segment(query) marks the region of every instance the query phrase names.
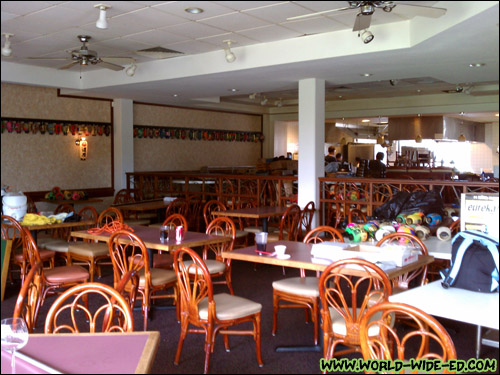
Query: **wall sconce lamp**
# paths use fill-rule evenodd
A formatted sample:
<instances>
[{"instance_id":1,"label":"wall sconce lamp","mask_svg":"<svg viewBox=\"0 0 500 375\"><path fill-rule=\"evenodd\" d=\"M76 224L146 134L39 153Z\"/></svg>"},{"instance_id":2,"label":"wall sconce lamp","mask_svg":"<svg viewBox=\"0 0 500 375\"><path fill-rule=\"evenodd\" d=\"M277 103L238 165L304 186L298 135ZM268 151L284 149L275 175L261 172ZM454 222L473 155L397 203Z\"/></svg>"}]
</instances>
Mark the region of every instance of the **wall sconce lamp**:
<instances>
[{"instance_id":1,"label":"wall sconce lamp","mask_svg":"<svg viewBox=\"0 0 500 375\"><path fill-rule=\"evenodd\" d=\"M75 142L76 145L80 147L80 160L86 160L88 151L88 142L85 137L79 137Z\"/></svg>"},{"instance_id":2,"label":"wall sconce lamp","mask_svg":"<svg viewBox=\"0 0 500 375\"><path fill-rule=\"evenodd\" d=\"M231 43L237 43L231 40L225 40L222 42L227 44L227 47L224 49L225 53L225 58L228 63L231 63L235 61L236 60L236 56L230 49Z\"/></svg>"},{"instance_id":3,"label":"wall sconce lamp","mask_svg":"<svg viewBox=\"0 0 500 375\"><path fill-rule=\"evenodd\" d=\"M96 23L96 27L102 29L106 29L108 28L108 24L106 18L106 10L112 7L110 5L102 4L96 4L98 5L94 5L94 7L100 9L99 18Z\"/></svg>"},{"instance_id":4,"label":"wall sconce lamp","mask_svg":"<svg viewBox=\"0 0 500 375\"><path fill-rule=\"evenodd\" d=\"M9 57L12 54L11 43L9 39L10 37L14 36L14 34L8 33L3 33L1 34L5 37L5 41L4 45L1 50L1 55L5 57Z\"/></svg>"}]
</instances>

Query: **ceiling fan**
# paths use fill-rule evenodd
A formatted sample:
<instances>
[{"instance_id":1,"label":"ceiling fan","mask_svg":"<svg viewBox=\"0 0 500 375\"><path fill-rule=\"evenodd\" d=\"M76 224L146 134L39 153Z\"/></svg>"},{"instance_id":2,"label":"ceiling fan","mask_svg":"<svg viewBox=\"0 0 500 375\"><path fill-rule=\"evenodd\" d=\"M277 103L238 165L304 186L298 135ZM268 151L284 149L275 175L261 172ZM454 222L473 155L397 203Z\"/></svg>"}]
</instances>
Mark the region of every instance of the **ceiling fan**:
<instances>
[{"instance_id":1,"label":"ceiling fan","mask_svg":"<svg viewBox=\"0 0 500 375\"><path fill-rule=\"evenodd\" d=\"M99 66L116 71L124 70L124 67L111 62L111 61L126 64L130 64L134 62L134 59L129 57L98 57L97 51L89 50L86 44L88 43L91 38L90 36L82 35L78 35L78 38L83 45L78 49L65 51L71 54L71 57L65 58L28 58L35 60L70 60L71 62L58 68L60 70L68 69L78 64L82 66L94 65L99 64Z\"/></svg>"},{"instance_id":2,"label":"ceiling fan","mask_svg":"<svg viewBox=\"0 0 500 375\"><path fill-rule=\"evenodd\" d=\"M397 3L392 1L348 1L349 6L347 7L323 11L287 18L287 20L294 20L321 15L328 13L346 11L352 11L359 10L354 24L353 31L359 31L368 29L371 23L371 17L377 8L381 8L385 12L390 12L399 13L407 15L429 17L434 18L438 18L446 13L446 9L418 5Z\"/></svg>"}]
</instances>

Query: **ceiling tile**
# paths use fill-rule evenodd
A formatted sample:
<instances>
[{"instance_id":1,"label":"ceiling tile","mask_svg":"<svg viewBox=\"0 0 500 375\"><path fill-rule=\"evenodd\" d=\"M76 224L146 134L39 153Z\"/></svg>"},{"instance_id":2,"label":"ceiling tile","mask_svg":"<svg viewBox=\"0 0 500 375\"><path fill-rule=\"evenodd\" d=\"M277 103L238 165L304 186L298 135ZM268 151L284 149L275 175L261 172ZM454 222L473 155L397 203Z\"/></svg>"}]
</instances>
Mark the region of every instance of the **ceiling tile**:
<instances>
[{"instance_id":1,"label":"ceiling tile","mask_svg":"<svg viewBox=\"0 0 500 375\"><path fill-rule=\"evenodd\" d=\"M157 46L185 41L190 38L183 36L171 33L161 29L152 30L130 35L123 37L123 39L135 41L151 45Z\"/></svg>"},{"instance_id":2,"label":"ceiling tile","mask_svg":"<svg viewBox=\"0 0 500 375\"><path fill-rule=\"evenodd\" d=\"M1 17L2 27L3 29L3 23L9 20L13 19L17 17L19 17L19 15L6 12L2 11L1 13Z\"/></svg>"},{"instance_id":3,"label":"ceiling tile","mask_svg":"<svg viewBox=\"0 0 500 375\"><path fill-rule=\"evenodd\" d=\"M222 49L226 46L223 42L225 40L230 40L235 43L231 45L231 48L235 48L247 45L250 45L258 43L258 41L239 34L233 33L224 34L205 38L200 38L201 41L212 44L218 46Z\"/></svg>"},{"instance_id":4,"label":"ceiling tile","mask_svg":"<svg viewBox=\"0 0 500 375\"><path fill-rule=\"evenodd\" d=\"M254 28L261 26L269 25L269 22L264 21L248 15L242 13L230 14L232 15L219 16L199 21L201 23L205 24L225 30L230 32Z\"/></svg>"},{"instance_id":5,"label":"ceiling tile","mask_svg":"<svg viewBox=\"0 0 500 375\"><path fill-rule=\"evenodd\" d=\"M145 8L116 17L111 18L108 22L114 27L116 21L120 27L129 26L127 27L136 28L136 32L145 30L170 26L178 24L185 23L188 19L172 15L153 8Z\"/></svg>"},{"instance_id":6,"label":"ceiling tile","mask_svg":"<svg viewBox=\"0 0 500 375\"><path fill-rule=\"evenodd\" d=\"M162 30L176 34L184 36L187 38L195 39L205 37L211 36L218 35L226 31L207 25L200 22L195 22L191 21L185 23L173 26L169 26L161 29Z\"/></svg>"},{"instance_id":7,"label":"ceiling tile","mask_svg":"<svg viewBox=\"0 0 500 375\"><path fill-rule=\"evenodd\" d=\"M280 23L286 21L286 18L300 15L304 13L304 8L289 2L285 2L272 5L244 11L245 14L251 15L270 22L276 23Z\"/></svg>"},{"instance_id":8,"label":"ceiling tile","mask_svg":"<svg viewBox=\"0 0 500 375\"><path fill-rule=\"evenodd\" d=\"M301 20L291 21L285 22L280 25L289 29L299 32L303 34L308 34L325 33L345 29L346 25L340 23L334 20L328 18L322 17L313 17L315 18L299 19Z\"/></svg>"},{"instance_id":9,"label":"ceiling tile","mask_svg":"<svg viewBox=\"0 0 500 375\"><path fill-rule=\"evenodd\" d=\"M39 1L1 1L1 11L19 15L26 15L44 9L52 7L54 5L47 2Z\"/></svg>"},{"instance_id":10,"label":"ceiling tile","mask_svg":"<svg viewBox=\"0 0 500 375\"><path fill-rule=\"evenodd\" d=\"M188 41L182 42L164 45L162 47L171 49L182 52L186 54L196 54L210 52L214 50L214 46L203 41L198 41L190 40Z\"/></svg>"},{"instance_id":11,"label":"ceiling tile","mask_svg":"<svg viewBox=\"0 0 500 375\"><path fill-rule=\"evenodd\" d=\"M283 3L287 3L289 2L277 1L217 1L213 2L215 3L226 6L232 9L240 11L252 9L270 5L275 4Z\"/></svg>"},{"instance_id":12,"label":"ceiling tile","mask_svg":"<svg viewBox=\"0 0 500 375\"><path fill-rule=\"evenodd\" d=\"M133 51L148 48L155 46L156 45L144 43L128 39L122 38L117 38L94 44L96 49L100 46L110 47L114 49L130 51Z\"/></svg>"},{"instance_id":13,"label":"ceiling tile","mask_svg":"<svg viewBox=\"0 0 500 375\"><path fill-rule=\"evenodd\" d=\"M274 25L252 29L239 31L237 34L239 34L260 42L270 42L278 40L292 38L297 37L302 35L302 33L296 31L290 30L280 26Z\"/></svg>"},{"instance_id":14,"label":"ceiling tile","mask_svg":"<svg viewBox=\"0 0 500 375\"><path fill-rule=\"evenodd\" d=\"M172 2L161 4L154 7L156 9L185 18L192 20L200 20L206 18L210 18L216 16L232 13L235 11L229 8L212 2L206 1L175 1ZM185 11L186 8L200 8L204 10L202 13L196 14L192 14Z\"/></svg>"}]
</instances>

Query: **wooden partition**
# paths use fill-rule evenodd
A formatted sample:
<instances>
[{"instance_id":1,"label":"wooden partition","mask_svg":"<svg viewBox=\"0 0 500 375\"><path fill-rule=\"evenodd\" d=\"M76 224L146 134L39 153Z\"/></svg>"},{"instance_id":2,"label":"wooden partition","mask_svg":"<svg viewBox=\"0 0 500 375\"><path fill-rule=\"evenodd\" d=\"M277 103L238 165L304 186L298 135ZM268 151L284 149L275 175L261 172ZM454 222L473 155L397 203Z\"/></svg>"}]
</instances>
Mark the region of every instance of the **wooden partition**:
<instances>
[{"instance_id":1,"label":"wooden partition","mask_svg":"<svg viewBox=\"0 0 500 375\"><path fill-rule=\"evenodd\" d=\"M282 206L297 201L297 176L269 176L218 174L206 174L191 172L133 172L127 174L127 188L140 190L144 199L161 198L165 196L199 196L204 202L214 198L221 201L231 208L251 201L260 206ZM498 193L499 189L498 183L442 180L410 180L355 178L336 178L326 177L319 178L320 186L320 200L319 204L320 224L336 225L339 216L347 215L352 208L357 208L371 216L376 208L392 198L398 191L426 191L435 190L439 192L446 206L460 205L460 193L479 192Z\"/></svg>"}]
</instances>

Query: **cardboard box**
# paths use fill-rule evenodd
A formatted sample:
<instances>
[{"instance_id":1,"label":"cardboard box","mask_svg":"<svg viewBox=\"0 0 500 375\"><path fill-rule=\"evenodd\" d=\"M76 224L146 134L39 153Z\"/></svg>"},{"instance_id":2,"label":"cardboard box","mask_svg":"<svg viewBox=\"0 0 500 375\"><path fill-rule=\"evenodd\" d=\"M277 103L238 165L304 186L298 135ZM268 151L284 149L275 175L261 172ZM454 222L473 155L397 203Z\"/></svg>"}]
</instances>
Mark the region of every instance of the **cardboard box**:
<instances>
[{"instance_id":1,"label":"cardboard box","mask_svg":"<svg viewBox=\"0 0 500 375\"><path fill-rule=\"evenodd\" d=\"M343 259L358 258L364 259L373 263L381 262L387 265L393 265L401 267L418 260L418 252L414 252L412 248L404 245L392 244L382 247L366 244L360 244L356 245L345 243L333 243L334 244L325 242L321 244L314 244L311 253L315 258L326 259L331 261L335 261Z\"/></svg>"},{"instance_id":2,"label":"cardboard box","mask_svg":"<svg viewBox=\"0 0 500 375\"><path fill-rule=\"evenodd\" d=\"M499 193L463 193L461 196L460 230L474 230L482 232L499 240Z\"/></svg>"}]
</instances>

